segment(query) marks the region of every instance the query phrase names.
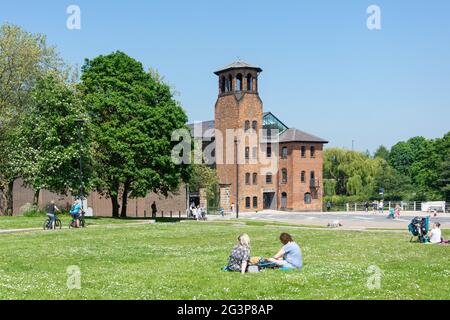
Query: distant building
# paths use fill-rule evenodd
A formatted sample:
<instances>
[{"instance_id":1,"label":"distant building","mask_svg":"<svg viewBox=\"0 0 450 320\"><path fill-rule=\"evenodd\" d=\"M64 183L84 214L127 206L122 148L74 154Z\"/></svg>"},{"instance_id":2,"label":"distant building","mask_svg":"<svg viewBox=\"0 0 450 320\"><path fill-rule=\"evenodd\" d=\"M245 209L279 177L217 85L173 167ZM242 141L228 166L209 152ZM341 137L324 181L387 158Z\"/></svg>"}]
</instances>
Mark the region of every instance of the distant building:
<instances>
[{"instance_id":1,"label":"distant building","mask_svg":"<svg viewBox=\"0 0 450 320\"><path fill-rule=\"evenodd\" d=\"M215 155L221 154L223 160L233 147L235 138L224 133L229 129L240 130L245 133L252 131L257 135L257 143L252 145L248 144L247 139L238 139L238 154L245 157L243 161L238 162L238 178L236 178L237 170L236 162L222 161L211 165L216 168L220 184L220 206L227 211L233 211L236 203L236 181L239 189L239 211L260 211L265 209L303 211L318 211L322 210L323 184L323 145L329 142L318 137L293 128L289 128L272 113L263 111L263 104L258 93L258 76L263 69L241 61L237 61L215 72L219 79L219 93L215 108L215 120L207 121L190 125L194 137L203 139L205 148L211 140L215 141ZM263 130L271 131L278 130L278 145L273 143L265 137ZM273 173L267 170L265 163L271 159L275 159L277 164ZM218 131L221 135L220 143L216 136Z\"/></svg>"}]
</instances>

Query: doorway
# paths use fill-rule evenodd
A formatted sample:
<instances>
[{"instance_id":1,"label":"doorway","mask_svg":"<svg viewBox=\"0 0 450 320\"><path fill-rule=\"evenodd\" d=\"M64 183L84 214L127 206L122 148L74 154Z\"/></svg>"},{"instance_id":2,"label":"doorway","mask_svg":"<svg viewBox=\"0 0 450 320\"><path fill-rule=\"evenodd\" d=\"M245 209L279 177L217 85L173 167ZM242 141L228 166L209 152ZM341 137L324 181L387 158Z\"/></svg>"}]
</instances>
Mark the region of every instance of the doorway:
<instances>
[{"instance_id":1,"label":"doorway","mask_svg":"<svg viewBox=\"0 0 450 320\"><path fill-rule=\"evenodd\" d=\"M264 192L263 195L263 209L266 210L276 210L276 201L275 192Z\"/></svg>"}]
</instances>

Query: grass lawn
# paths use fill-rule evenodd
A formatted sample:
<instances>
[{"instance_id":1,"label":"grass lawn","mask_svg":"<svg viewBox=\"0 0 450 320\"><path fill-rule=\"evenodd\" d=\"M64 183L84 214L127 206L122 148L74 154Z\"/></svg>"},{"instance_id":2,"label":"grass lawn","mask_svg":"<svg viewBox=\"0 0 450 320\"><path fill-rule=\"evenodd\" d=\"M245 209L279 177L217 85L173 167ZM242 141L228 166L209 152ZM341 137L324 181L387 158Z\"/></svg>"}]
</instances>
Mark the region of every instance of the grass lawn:
<instances>
[{"instance_id":1,"label":"grass lawn","mask_svg":"<svg viewBox=\"0 0 450 320\"><path fill-rule=\"evenodd\" d=\"M152 225L124 226L117 228L104 227L69 230L0 235L0 299L7 299L448 299L450 295L449 246L411 244L407 232L371 232L316 230L299 229L286 226L240 225L214 223L184 222L180 223L159 223ZM281 231L290 232L303 249L304 267L301 271L266 271L259 273L242 275L222 271L237 236L244 232L249 234L252 240L252 255L263 256L273 255L279 248L278 236ZM81 290L68 290L66 268L76 264L81 270ZM383 272L380 289L368 289L366 285L369 275L366 270L372 265L379 267ZM447 229L444 233L447 239L450 235Z\"/></svg>"}]
</instances>

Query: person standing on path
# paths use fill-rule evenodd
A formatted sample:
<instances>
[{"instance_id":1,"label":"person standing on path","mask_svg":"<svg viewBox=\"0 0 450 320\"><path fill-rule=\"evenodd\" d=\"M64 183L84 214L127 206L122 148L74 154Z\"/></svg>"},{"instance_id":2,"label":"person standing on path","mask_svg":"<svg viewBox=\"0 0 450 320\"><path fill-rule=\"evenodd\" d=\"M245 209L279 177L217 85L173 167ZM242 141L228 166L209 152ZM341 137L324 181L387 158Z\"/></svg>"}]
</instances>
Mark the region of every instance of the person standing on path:
<instances>
[{"instance_id":1,"label":"person standing on path","mask_svg":"<svg viewBox=\"0 0 450 320\"><path fill-rule=\"evenodd\" d=\"M154 200L151 206L152 213L152 217L155 218L157 214L157 210L156 203Z\"/></svg>"}]
</instances>

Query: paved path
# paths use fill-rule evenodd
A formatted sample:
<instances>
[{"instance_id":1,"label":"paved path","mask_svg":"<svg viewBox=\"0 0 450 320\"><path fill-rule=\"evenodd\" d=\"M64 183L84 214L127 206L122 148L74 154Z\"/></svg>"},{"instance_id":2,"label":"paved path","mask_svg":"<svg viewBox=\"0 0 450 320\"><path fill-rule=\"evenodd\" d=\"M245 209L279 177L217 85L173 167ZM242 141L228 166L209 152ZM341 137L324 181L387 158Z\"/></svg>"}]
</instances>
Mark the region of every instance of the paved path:
<instances>
[{"instance_id":1,"label":"paved path","mask_svg":"<svg viewBox=\"0 0 450 320\"><path fill-rule=\"evenodd\" d=\"M69 229L69 227L67 226L63 226L62 229L48 230L43 230L43 228L32 228L10 229L0 229L0 235L5 234L25 233L34 232L52 232ZM107 224L89 225L86 227L90 228L97 228L101 227L108 228L114 228L125 227L142 225L147 224L154 224L156 220L147 220L147 221L128 223Z\"/></svg>"},{"instance_id":2,"label":"paved path","mask_svg":"<svg viewBox=\"0 0 450 320\"><path fill-rule=\"evenodd\" d=\"M406 229L413 217L418 216L427 216L420 212L410 212L404 213L398 220L387 219L387 213L383 215L363 212L341 213L343 212L319 213L281 212L279 211L264 211L257 213L240 213L240 218L252 220L272 221L292 223L314 226L325 226L329 223L338 220L345 227L359 229L371 228ZM438 216L430 219L431 223L436 222L441 222L441 228L450 229L450 214L438 214ZM232 214L223 218L214 217L214 220L227 219L235 218Z\"/></svg>"}]
</instances>

